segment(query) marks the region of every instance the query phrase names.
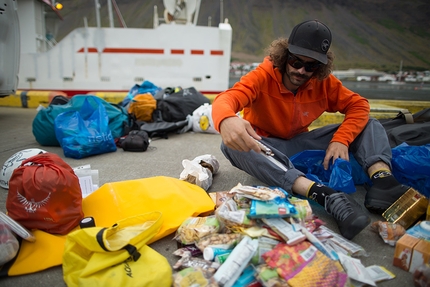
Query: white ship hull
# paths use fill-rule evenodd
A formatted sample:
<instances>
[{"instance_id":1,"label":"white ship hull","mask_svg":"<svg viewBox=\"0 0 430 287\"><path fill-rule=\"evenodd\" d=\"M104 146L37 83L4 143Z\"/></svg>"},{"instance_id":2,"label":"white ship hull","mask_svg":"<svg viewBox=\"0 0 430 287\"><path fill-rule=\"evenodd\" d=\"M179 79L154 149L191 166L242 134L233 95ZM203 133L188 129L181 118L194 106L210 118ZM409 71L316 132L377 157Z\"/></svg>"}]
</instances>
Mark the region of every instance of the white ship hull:
<instances>
[{"instance_id":1,"label":"white ship hull","mask_svg":"<svg viewBox=\"0 0 430 287\"><path fill-rule=\"evenodd\" d=\"M226 23L222 23L215 27L171 23L159 25L153 29L133 28L108 28L86 27L75 29L57 44L43 52L27 51L21 40L21 51L18 90L62 91L70 96L92 92L125 92L135 85L147 80L160 87L194 87L202 93L215 94L227 89L229 84L229 72L231 52L232 32L231 26ZM20 19L20 21L35 21L31 19ZM29 26L27 22L22 26Z\"/></svg>"}]
</instances>

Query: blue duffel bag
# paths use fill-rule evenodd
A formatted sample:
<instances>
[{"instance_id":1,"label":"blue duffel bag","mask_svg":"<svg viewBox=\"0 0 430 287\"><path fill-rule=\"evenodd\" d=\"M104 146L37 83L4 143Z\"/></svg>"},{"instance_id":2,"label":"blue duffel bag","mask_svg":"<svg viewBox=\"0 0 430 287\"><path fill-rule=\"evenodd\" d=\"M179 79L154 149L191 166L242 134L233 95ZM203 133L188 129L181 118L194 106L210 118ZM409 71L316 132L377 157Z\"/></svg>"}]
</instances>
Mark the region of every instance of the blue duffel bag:
<instances>
[{"instance_id":1,"label":"blue duffel bag","mask_svg":"<svg viewBox=\"0 0 430 287\"><path fill-rule=\"evenodd\" d=\"M96 98L98 99L88 101L96 108L99 103L103 104L108 115L109 121L109 126L113 138L119 138L125 134L125 127L128 125L129 119L127 111L123 107L109 103L102 99L92 95L74 95L67 104L59 105L51 105L39 111L35 117L32 126L33 130L32 130L36 140L41 146L61 146L56 137L54 123L56 117L63 112L72 111L79 111L84 103L86 98Z\"/></svg>"}]
</instances>

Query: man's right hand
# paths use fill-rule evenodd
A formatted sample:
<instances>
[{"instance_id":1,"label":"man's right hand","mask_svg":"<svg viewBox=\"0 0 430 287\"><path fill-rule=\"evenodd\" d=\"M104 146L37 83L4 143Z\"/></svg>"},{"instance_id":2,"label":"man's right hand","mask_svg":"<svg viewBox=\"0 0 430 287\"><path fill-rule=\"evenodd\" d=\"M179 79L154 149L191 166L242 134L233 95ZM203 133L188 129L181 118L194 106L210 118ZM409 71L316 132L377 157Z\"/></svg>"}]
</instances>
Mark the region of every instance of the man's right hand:
<instances>
[{"instance_id":1,"label":"man's right hand","mask_svg":"<svg viewBox=\"0 0 430 287\"><path fill-rule=\"evenodd\" d=\"M252 138L260 141L261 138L253 129L249 122L239 117L230 117L223 120L220 125L220 132L223 141L226 146L230 148L235 150L249 152L247 151L253 150L256 152L260 152L260 149L256 142Z\"/></svg>"}]
</instances>

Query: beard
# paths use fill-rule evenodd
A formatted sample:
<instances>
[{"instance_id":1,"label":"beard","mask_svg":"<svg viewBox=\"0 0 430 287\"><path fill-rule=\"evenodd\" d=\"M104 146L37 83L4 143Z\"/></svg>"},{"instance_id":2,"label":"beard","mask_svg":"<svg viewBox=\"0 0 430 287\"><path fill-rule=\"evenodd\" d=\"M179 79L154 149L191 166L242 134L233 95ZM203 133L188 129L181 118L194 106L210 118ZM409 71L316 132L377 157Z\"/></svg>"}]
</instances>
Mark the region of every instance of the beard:
<instances>
[{"instance_id":1,"label":"beard","mask_svg":"<svg viewBox=\"0 0 430 287\"><path fill-rule=\"evenodd\" d=\"M287 77L291 84L292 84L299 87L305 83L311 78L312 74L311 75L303 74L298 73L291 70L290 67L287 67L287 69L285 73Z\"/></svg>"}]
</instances>

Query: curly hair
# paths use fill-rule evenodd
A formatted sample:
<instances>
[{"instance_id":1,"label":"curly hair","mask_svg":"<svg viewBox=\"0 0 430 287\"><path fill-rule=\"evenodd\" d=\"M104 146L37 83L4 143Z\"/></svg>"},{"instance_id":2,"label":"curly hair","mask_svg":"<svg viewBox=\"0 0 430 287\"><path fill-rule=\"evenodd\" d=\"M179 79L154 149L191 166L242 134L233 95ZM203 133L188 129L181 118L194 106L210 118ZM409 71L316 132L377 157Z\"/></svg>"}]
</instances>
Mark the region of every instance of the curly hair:
<instances>
[{"instance_id":1,"label":"curly hair","mask_svg":"<svg viewBox=\"0 0 430 287\"><path fill-rule=\"evenodd\" d=\"M268 48L266 48L266 52L274 66L278 68L282 75L286 72L286 65L288 57L288 38L278 38L272 42ZM333 69L334 54L332 51L328 51L327 54L328 61L327 64L321 66L316 70L312 76L320 80L327 78L331 73Z\"/></svg>"}]
</instances>

